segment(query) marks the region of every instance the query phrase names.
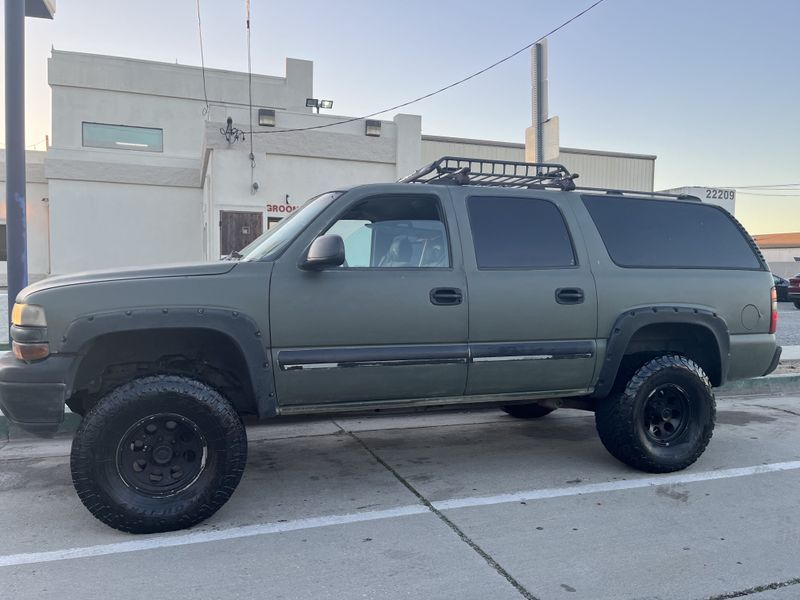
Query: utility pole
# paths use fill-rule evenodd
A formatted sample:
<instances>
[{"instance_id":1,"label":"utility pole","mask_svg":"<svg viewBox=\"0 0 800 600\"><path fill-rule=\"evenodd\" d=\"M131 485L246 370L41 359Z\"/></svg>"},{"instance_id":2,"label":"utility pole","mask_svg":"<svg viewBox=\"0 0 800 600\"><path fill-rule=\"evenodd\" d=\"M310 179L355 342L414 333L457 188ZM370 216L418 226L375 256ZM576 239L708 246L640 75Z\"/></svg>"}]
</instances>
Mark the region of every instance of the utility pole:
<instances>
[{"instance_id":1,"label":"utility pole","mask_svg":"<svg viewBox=\"0 0 800 600\"><path fill-rule=\"evenodd\" d=\"M24 79L24 33L25 0L5 0L5 100L6 146L6 233L7 255L8 305L9 320L16 296L28 283L27 261L26 206Z\"/></svg>"},{"instance_id":2,"label":"utility pole","mask_svg":"<svg viewBox=\"0 0 800 600\"><path fill-rule=\"evenodd\" d=\"M25 68L25 16L52 18L55 9L53 0L5 0L5 105L6 147L6 223L8 306L9 320L16 296L28 284L27 255L25 141L25 106L24 102Z\"/></svg>"}]
</instances>

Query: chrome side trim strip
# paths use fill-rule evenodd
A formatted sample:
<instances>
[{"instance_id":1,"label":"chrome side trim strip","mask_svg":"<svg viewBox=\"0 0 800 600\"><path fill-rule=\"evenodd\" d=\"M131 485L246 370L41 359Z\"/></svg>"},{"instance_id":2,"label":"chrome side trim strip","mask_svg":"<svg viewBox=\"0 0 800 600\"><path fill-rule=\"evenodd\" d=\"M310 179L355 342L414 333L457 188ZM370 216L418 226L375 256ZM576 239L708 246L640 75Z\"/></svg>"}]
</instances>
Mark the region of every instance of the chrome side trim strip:
<instances>
[{"instance_id":1,"label":"chrome side trim strip","mask_svg":"<svg viewBox=\"0 0 800 600\"><path fill-rule=\"evenodd\" d=\"M592 358L593 354L591 353L579 353L575 354L566 354L554 355L550 354L530 355L502 356L494 356L472 357L472 363L487 362L516 361L521 360L556 360L569 359Z\"/></svg>"},{"instance_id":2,"label":"chrome side trim strip","mask_svg":"<svg viewBox=\"0 0 800 600\"><path fill-rule=\"evenodd\" d=\"M277 363L282 371L351 368L356 367L419 366L517 361L577 359L593 358L595 349L594 341L580 341L530 342L509 342L446 344L411 346L386 346L297 349L279 350Z\"/></svg>"},{"instance_id":3,"label":"chrome side trim strip","mask_svg":"<svg viewBox=\"0 0 800 600\"><path fill-rule=\"evenodd\" d=\"M467 364L467 358L451 358L449 359L410 359L380 360L345 362L315 363L302 363L286 365L280 365L281 370L285 371L300 370L335 369L363 367L415 366L422 366L452 364Z\"/></svg>"},{"instance_id":4,"label":"chrome side trim strip","mask_svg":"<svg viewBox=\"0 0 800 600\"><path fill-rule=\"evenodd\" d=\"M541 355L530 355L508 356L495 356L473 357L472 360L473 363L486 362L514 361L523 360L547 360L555 358L553 355L548 355L545 354Z\"/></svg>"}]
</instances>

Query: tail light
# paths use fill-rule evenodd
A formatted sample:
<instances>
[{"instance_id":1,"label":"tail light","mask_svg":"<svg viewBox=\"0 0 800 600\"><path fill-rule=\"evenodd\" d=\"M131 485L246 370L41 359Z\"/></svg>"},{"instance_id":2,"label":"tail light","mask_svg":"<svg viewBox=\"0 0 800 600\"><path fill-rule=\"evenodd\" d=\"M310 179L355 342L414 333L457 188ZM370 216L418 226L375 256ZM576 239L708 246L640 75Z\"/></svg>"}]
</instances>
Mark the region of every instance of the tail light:
<instances>
[{"instance_id":1,"label":"tail light","mask_svg":"<svg viewBox=\"0 0 800 600\"><path fill-rule=\"evenodd\" d=\"M772 287L770 295L771 297L771 307L770 324L769 333L773 334L776 333L778 317L778 311L777 292L775 287Z\"/></svg>"}]
</instances>

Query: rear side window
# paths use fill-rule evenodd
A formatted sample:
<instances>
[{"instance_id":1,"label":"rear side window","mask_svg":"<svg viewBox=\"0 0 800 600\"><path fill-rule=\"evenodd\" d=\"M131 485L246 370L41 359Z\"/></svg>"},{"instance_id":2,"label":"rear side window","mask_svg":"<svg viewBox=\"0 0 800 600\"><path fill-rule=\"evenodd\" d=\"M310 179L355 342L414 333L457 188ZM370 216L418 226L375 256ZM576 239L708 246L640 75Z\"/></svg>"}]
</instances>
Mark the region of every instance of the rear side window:
<instances>
[{"instance_id":1,"label":"rear side window","mask_svg":"<svg viewBox=\"0 0 800 600\"><path fill-rule=\"evenodd\" d=\"M762 266L750 243L728 213L717 207L696 203L661 200L645 200L625 197L583 196L583 200L601 236L611 258L616 264L623 267L732 269L761 270Z\"/></svg>"},{"instance_id":2,"label":"rear side window","mask_svg":"<svg viewBox=\"0 0 800 600\"><path fill-rule=\"evenodd\" d=\"M518 197L473 196L468 199L468 210L478 269L506 268L513 269L571 267L577 265L571 239L562 215L558 208L551 202L534 198Z\"/></svg>"}]
</instances>

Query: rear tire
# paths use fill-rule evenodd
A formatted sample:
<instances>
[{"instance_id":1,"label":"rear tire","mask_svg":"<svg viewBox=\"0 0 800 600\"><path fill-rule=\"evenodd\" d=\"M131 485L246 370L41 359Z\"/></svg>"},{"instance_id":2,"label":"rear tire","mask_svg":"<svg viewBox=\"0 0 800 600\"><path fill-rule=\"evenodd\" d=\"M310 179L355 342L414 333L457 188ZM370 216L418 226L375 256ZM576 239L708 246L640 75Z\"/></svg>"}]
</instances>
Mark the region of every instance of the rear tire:
<instances>
[{"instance_id":1,"label":"rear tire","mask_svg":"<svg viewBox=\"0 0 800 600\"><path fill-rule=\"evenodd\" d=\"M511 416L522 419L534 419L543 417L554 411L556 409L543 406L534 403L532 404L508 405L502 407L502 410Z\"/></svg>"},{"instance_id":2,"label":"rear tire","mask_svg":"<svg viewBox=\"0 0 800 600\"><path fill-rule=\"evenodd\" d=\"M218 392L201 382L180 376L160 375L133 380L108 393L88 413L81 423L72 444L71 467L74 486L83 504L97 518L115 529L133 533L163 532L190 527L210 517L230 498L242 477L247 457L247 441L244 425L235 410Z\"/></svg>"},{"instance_id":3,"label":"rear tire","mask_svg":"<svg viewBox=\"0 0 800 600\"><path fill-rule=\"evenodd\" d=\"M800 309L800 301L793 301L795 308Z\"/></svg>"},{"instance_id":4,"label":"rear tire","mask_svg":"<svg viewBox=\"0 0 800 600\"><path fill-rule=\"evenodd\" d=\"M694 463L704 451L713 434L715 415L715 400L711 385L704 371L693 360L677 355L666 355L651 360L637 370L628 382L624 390L598 402L595 414L596 426L602 443L615 458L635 468L652 473L661 473L681 470Z\"/></svg>"}]
</instances>

